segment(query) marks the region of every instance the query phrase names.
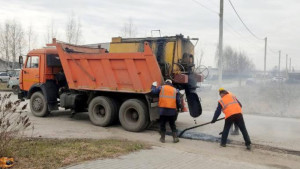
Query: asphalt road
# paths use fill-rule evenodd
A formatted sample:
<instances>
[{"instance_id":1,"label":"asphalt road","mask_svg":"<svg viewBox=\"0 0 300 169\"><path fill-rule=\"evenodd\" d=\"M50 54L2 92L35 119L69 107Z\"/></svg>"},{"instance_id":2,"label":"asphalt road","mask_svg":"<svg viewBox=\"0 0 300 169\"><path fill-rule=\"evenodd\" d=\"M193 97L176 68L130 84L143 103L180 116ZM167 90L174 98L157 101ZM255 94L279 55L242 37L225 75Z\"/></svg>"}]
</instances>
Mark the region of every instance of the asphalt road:
<instances>
[{"instance_id":1,"label":"asphalt road","mask_svg":"<svg viewBox=\"0 0 300 169\"><path fill-rule=\"evenodd\" d=\"M180 139L180 142L176 144L172 143L172 138L168 135L164 144L159 142L159 136L158 132L153 130L155 126L150 129L143 132L135 133L126 131L118 124L108 127L102 127L94 126L89 120L87 113L76 114L73 118L70 118L70 112L66 111L52 112L50 116L43 118L34 117L31 113L29 107L26 110L30 118L34 125L34 130L29 130L25 133L29 136L47 138L91 138L98 139L111 138L124 139L136 141L142 141L150 144L154 146L153 151L150 155L160 159L164 157L166 163L172 168L171 162L178 166L185 166L177 160L182 159L182 162L193 161L197 167L196 162L206 167L209 163L210 168L300 168L300 145L299 140L300 120L287 118L269 117L250 115L244 115L246 124L250 137L255 145L252 151L247 151L242 144L230 144L225 148L220 148L219 143L213 141L209 139L205 141L201 140ZM214 124L211 124L189 131L190 133L203 134L212 138L219 138L219 133L222 129L224 121L221 121ZM150 163L148 158L149 156L149 151L141 151L141 154L120 158L121 161L117 161L114 163L123 162L131 165L132 161L145 157L143 164L145 168L151 168L152 165L159 165L156 163ZM179 115L177 125L179 130L196 125L194 119L189 116L187 112ZM196 119L198 125L210 121L213 115L212 112L203 112L203 115ZM229 139L238 143L243 143L242 135L236 136L229 136ZM290 152L284 151L275 151L271 148L277 149L290 150ZM98 160L93 165L101 166L102 162ZM267 149L258 145L272 147ZM199 158L198 161L192 160L194 158ZM16 100L16 95L11 98ZM191 169L194 165L189 165ZM174 152L178 153L175 157ZM125 162L121 160L128 159ZM295 153L291 153L293 150Z\"/></svg>"}]
</instances>

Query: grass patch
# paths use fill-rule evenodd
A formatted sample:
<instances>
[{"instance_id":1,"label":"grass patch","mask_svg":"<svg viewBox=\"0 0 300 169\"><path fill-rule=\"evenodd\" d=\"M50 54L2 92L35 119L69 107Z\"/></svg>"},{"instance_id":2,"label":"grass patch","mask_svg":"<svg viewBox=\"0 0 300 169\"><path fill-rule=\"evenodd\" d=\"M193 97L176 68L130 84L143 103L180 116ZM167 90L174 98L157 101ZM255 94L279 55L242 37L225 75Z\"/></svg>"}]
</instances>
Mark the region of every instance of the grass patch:
<instances>
[{"instance_id":1,"label":"grass patch","mask_svg":"<svg viewBox=\"0 0 300 169\"><path fill-rule=\"evenodd\" d=\"M23 140L15 140L12 147L11 152L12 157L14 157L16 162L14 168L49 169L57 168L90 160L102 158L114 158L137 150L146 149L150 148L150 146L143 143L124 140L106 139L102 140L84 139L25 139L27 140L21 139Z\"/></svg>"}]
</instances>

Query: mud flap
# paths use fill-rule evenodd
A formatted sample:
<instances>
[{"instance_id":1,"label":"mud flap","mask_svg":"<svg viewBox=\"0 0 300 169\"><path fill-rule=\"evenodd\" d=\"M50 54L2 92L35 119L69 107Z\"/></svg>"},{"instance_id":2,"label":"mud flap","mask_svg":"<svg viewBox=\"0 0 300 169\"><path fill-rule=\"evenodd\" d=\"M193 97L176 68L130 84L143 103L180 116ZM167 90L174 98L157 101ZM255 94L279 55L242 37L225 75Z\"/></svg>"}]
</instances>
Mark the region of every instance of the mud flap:
<instances>
[{"instance_id":1,"label":"mud flap","mask_svg":"<svg viewBox=\"0 0 300 169\"><path fill-rule=\"evenodd\" d=\"M186 96L189 109L190 115L195 118L200 116L202 113L202 108L199 98L197 94L192 92L186 92Z\"/></svg>"}]
</instances>

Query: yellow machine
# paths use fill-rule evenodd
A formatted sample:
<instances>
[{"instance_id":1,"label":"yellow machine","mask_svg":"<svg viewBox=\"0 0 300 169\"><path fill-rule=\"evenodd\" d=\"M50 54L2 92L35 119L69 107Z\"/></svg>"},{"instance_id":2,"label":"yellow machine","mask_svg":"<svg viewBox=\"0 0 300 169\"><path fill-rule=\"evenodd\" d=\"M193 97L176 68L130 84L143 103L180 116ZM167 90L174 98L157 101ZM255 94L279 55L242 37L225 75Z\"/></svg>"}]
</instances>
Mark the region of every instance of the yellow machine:
<instances>
[{"instance_id":1,"label":"yellow machine","mask_svg":"<svg viewBox=\"0 0 300 169\"><path fill-rule=\"evenodd\" d=\"M165 80L168 79L172 79L174 85L177 89L184 90L186 94L189 110L192 117L198 117L202 112L202 108L200 103L199 98L196 92L197 82L203 82L203 74L195 72L194 55L194 45L190 40L197 40L196 44L199 39L190 39L189 37L185 38L182 34L174 36L157 37L135 38L124 38L118 37L112 38L109 48L110 53L124 53L144 52L144 42L148 42L153 52L157 59L162 74Z\"/></svg>"},{"instance_id":2,"label":"yellow machine","mask_svg":"<svg viewBox=\"0 0 300 169\"><path fill-rule=\"evenodd\" d=\"M158 37L136 38L124 38L118 37L112 38L112 42L110 43L109 52L113 53L134 52L143 52L144 42L149 42L153 52L156 56L159 64L161 68L164 78L169 78L173 79L175 74L186 73L190 71L194 66L194 46L190 39L186 38L182 35L175 36ZM197 38L192 40L198 40Z\"/></svg>"}]
</instances>

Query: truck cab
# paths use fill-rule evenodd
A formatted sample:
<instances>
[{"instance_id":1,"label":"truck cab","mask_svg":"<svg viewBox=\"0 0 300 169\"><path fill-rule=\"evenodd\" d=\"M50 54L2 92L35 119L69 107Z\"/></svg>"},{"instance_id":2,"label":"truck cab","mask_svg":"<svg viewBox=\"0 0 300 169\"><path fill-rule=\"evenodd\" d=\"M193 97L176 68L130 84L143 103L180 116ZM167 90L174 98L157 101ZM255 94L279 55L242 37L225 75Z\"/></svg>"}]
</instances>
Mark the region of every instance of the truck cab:
<instances>
[{"instance_id":1,"label":"truck cab","mask_svg":"<svg viewBox=\"0 0 300 169\"><path fill-rule=\"evenodd\" d=\"M18 99L31 99L36 104L31 105L31 109L34 115L41 116L45 116L36 112L42 109L53 110L57 110L57 100L58 92L56 82L55 75L62 71L62 67L59 58L56 48L44 48L42 49L36 49L31 51L27 54L23 68L20 73L19 84L20 88L20 92L18 94ZM42 94L44 98L40 97L36 97L32 98L32 94L37 93L38 91L40 95ZM46 104L42 104L43 98ZM46 92L50 90L52 92Z\"/></svg>"},{"instance_id":2,"label":"truck cab","mask_svg":"<svg viewBox=\"0 0 300 169\"><path fill-rule=\"evenodd\" d=\"M20 89L28 92L34 85L35 84L44 83L48 80L53 80L55 79L54 75L58 72L62 70L62 69L57 52L58 51L54 48L43 48L45 49L41 49L33 50L27 55L23 69L21 71L21 75L22 77L20 81Z\"/></svg>"}]
</instances>

